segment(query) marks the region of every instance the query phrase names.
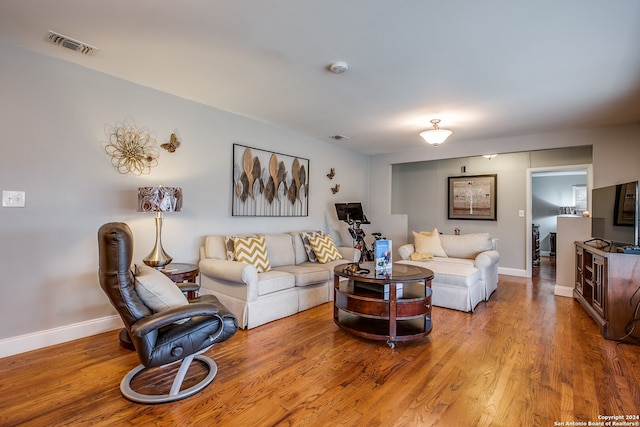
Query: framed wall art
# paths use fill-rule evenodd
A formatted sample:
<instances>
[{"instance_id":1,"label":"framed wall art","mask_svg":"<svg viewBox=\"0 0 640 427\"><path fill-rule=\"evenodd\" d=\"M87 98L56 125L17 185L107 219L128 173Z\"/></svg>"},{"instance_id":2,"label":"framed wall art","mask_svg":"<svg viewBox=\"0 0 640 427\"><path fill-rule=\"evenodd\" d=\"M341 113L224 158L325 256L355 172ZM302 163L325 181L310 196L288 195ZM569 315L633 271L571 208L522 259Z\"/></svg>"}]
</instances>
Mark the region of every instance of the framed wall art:
<instances>
[{"instance_id":1,"label":"framed wall art","mask_svg":"<svg viewBox=\"0 0 640 427\"><path fill-rule=\"evenodd\" d=\"M234 144L233 149L233 177L232 200L232 216L308 216L309 176L309 160L280 153Z\"/></svg>"},{"instance_id":2,"label":"framed wall art","mask_svg":"<svg viewBox=\"0 0 640 427\"><path fill-rule=\"evenodd\" d=\"M448 219L477 220L497 220L497 174L490 174L486 175L448 177Z\"/></svg>"}]
</instances>

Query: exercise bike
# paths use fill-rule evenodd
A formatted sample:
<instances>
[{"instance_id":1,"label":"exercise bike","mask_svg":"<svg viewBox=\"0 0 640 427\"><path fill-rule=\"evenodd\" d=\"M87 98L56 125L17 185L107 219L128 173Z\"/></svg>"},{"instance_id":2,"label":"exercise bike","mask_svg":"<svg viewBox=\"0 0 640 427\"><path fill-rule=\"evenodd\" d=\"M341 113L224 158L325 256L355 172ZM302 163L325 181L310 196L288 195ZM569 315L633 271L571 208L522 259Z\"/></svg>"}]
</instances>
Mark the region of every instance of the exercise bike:
<instances>
[{"instance_id":1,"label":"exercise bike","mask_svg":"<svg viewBox=\"0 0 640 427\"><path fill-rule=\"evenodd\" d=\"M360 262L374 261L375 257L373 246L368 247L365 240L366 233L360 226L371 224L364 214L360 203L336 203L336 208L338 215L338 219L346 222L349 226L349 232L354 242L354 248L355 248L361 251ZM376 241L385 238L378 232L372 233L372 235Z\"/></svg>"}]
</instances>

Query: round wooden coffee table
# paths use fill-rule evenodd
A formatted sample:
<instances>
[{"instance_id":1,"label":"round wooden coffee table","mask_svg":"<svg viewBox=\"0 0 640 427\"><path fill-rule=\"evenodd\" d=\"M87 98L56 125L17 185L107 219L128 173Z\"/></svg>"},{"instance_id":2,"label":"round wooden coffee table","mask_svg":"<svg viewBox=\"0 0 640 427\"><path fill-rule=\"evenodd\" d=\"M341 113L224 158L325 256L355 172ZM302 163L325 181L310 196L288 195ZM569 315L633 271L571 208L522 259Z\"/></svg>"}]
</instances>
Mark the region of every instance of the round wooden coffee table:
<instances>
[{"instance_id":1,"label":"round wooden coffee table","mask_svg":"<svg viewBox=\"0 0 640 427\"><path fill-rule=\"evenodd\" d=\"M374 263L359 263L360 272L351 272L348 264L336 267L334 271L334 322L341 328L357 336L377 340L385 340L391 348L395 347L396 342L416 340L430 334L432 329L431 312L431 284L434 274L431 270L417 266L393 263L391 274L376 274ZM340 280L341 277L349 280Z\"/></svg>"}]
</instances>

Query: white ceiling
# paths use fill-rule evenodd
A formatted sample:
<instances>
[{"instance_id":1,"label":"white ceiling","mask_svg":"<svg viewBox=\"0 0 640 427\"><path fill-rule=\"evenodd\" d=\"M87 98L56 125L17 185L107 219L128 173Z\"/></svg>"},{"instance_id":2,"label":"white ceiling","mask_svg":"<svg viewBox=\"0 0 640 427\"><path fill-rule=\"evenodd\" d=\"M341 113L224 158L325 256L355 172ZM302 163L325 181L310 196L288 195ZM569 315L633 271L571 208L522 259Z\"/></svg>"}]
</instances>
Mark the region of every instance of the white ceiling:
<instances>
[{"instance_id":1,"label":"white ceiling","mask_svg":"<svg viewBox=\"0 0 640 427\"><path fill-rule=\"evenodd\" d=\"M429 127L431 118L441 118L441 127L455 131L446 144L464 144L474 140L640 121L640 0L267 0L1 0L0 5L0 41L21 46L156 89L285 128L369 154L410 150L423 146L419 132ZM45 41L49 29L98 47L98 52L89 57ZM350 68L345 74L331 74L327 68L333 61L346 61ZM340 133L351 139L337 142L327 137Z\"/></svg>"}]
</instances>

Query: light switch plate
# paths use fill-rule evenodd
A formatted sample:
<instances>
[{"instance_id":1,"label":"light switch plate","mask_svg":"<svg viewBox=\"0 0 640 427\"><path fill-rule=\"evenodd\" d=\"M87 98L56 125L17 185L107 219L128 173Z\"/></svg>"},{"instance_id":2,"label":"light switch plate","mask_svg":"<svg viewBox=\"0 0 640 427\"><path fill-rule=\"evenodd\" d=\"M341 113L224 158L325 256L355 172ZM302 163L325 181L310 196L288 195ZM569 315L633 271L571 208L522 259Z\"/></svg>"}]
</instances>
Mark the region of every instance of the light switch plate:
<instances>
[{"instance_id":1,"label":"light switch plate","mask_svg":"<svg viewBox=\"0 0 640 427\"><path fill-rule=\"evenodd\" d=\"M4 190L2 194L2 207L25 207L25 191L8 191Z\"/></svg>"},{"instance_id":2,"label":"light switch plate","mask_svg":"<svg viewBox=\"0 0 640 427\"><path fill-rule=\"evenodd\" d=\"M524 217L525 215L525 214L524 210L519 210L518 213L519 217Z\"/></svg>"}]
</instances>

